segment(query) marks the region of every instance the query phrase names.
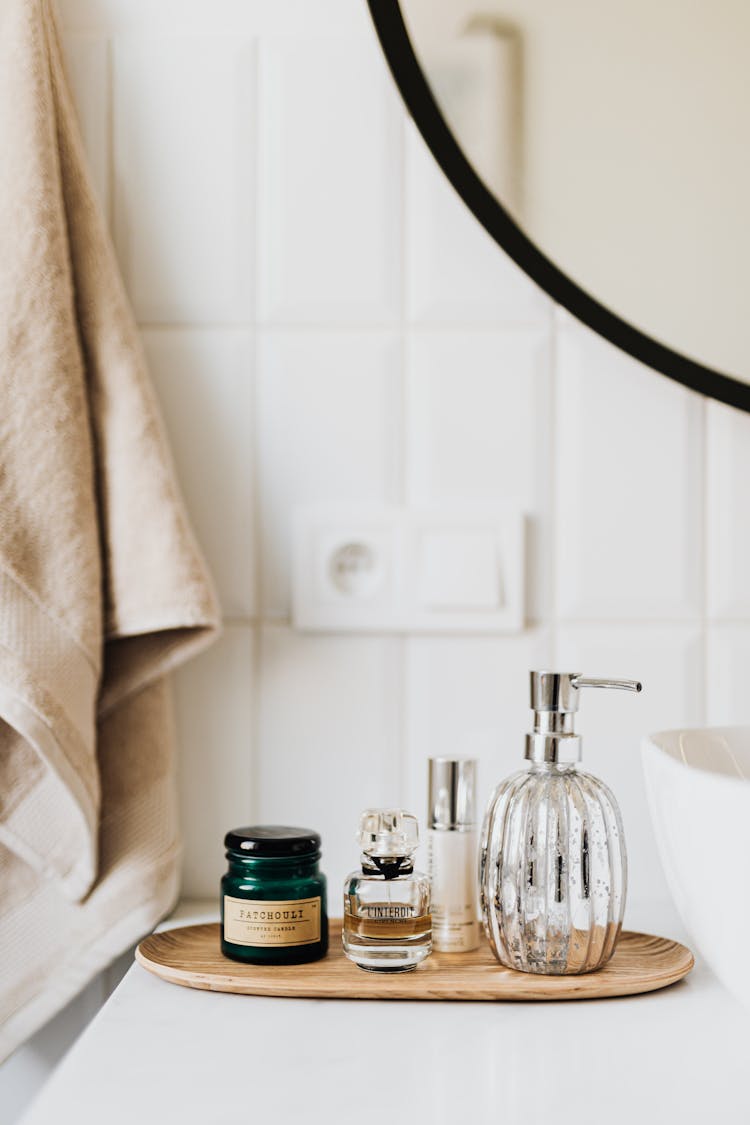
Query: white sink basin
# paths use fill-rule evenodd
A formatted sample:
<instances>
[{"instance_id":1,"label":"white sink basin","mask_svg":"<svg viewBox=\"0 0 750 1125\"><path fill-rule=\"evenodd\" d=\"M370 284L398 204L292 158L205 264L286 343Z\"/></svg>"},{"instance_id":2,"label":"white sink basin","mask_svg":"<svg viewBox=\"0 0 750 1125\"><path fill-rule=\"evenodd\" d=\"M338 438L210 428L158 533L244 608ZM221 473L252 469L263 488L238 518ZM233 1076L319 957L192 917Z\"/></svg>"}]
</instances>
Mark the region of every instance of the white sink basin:
<instances>
[{"instance_id":1,"label":"white sink basin","mask_svg":"<svg viewBox=\"0 0 750 1125\"><path fill-rule=\"evenodd\" d=\"M665 873L676 907L694 944L724 985L750 1007L750 958L747 944L750 932L750 727L667 730L647 737L642 743L642 758L653 825Z\"/></svg>"}]
</instances>

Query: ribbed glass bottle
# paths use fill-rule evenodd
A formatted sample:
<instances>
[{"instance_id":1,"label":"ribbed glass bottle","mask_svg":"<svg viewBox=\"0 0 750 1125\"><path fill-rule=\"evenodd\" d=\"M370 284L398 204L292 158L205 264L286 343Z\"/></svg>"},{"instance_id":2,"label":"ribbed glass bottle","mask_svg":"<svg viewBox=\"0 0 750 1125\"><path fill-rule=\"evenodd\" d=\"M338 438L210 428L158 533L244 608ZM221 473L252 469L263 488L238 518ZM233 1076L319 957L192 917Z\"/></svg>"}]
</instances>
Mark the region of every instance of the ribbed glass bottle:
<instances>
[{"instance_id":1,"label":"ribbed glass bottle","mask_svg":"<svg viewBox=\"0 0 750 1125\"><path fill-rule=\"evenodd\" d=\"M611 792L600 780L569 765L534 763L528 771L519 772L502 783L493 794L485 817L480 848L480 893L485 932L499 961L513 969L540 974L574 974L590 972L603 966L613 954L621 929L625 903L627 873L625 844L619 809Z\"/></svg>"}]
</instances>

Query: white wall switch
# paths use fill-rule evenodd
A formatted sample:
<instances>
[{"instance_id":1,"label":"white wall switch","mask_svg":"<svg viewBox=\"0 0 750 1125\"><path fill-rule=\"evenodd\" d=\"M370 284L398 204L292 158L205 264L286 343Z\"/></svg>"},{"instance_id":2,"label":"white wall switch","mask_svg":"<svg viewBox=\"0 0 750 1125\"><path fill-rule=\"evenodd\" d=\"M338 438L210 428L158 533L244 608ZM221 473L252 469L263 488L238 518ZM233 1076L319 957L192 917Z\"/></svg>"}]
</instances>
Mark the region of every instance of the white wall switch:
<instances>
[{"instance_id":1,"label":"white wall switch","mask_svg":"<svg viewBox=\"0 0 750 1125\"><path fill-rule=\"evenodd\" d=\"M292 545L292 601L293 625L301 630L371 632L470 632L493 633L521 630L524 624L524 516L517 511L416 510L407 508L340 505L317 505L298 509L294 515Z\"/></svg>"},{"instance_id":2,"label":"white wall switch","mask_svg":"<svg viewBox=\"0 0 750 1125\"><path fill-rule=\"evenodd\" d=\"M493 611L501 608L500 560L497 538L491 531L427 531L422 534L418 543L418 594L423 605L438 610L459 610L464 609Z\"/></svg>"}]
</instances>

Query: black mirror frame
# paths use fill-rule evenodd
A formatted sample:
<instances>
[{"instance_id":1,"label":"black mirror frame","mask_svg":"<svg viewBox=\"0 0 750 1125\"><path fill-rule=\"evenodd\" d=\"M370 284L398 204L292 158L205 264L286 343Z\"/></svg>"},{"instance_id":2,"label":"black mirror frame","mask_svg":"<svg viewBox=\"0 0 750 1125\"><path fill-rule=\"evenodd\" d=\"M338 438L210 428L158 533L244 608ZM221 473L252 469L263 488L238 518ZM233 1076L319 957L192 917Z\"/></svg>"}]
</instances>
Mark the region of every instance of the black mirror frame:
<instances>
[{"instance_id":1,"label":"black mirror frame","mask_svg":"<svg viewBox=\"0 0 750 1125\"><path fill-rule=\"evenodd\" d=\"M372 20L387 62L402 98L418 129L440 167L459 195L488 233L528 276L577 319L622 350L653 369L695 391L750 413L750 385L708 367L660 343L613 313L569 278L530 240L479 177L465 156L444 119L416 56L397 0L367 0Z\"/></svg>"}]
</instances>

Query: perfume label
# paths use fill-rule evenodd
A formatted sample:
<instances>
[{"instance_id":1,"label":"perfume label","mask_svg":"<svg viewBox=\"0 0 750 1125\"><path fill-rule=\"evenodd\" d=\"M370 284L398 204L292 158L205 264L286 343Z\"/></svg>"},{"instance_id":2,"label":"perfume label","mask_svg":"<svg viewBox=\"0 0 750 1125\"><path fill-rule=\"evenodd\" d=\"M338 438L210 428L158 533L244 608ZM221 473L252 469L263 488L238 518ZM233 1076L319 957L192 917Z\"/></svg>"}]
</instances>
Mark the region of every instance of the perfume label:
<instances>
[{"instance_id":1,"label":"perfume label","mask_svg":"<svg viewBox=\"0 0 750 1125\"><path fill-rule=\"evenodd\" d=\"M359 908L359 915L370 920L381 921L399 921L413 917L416 912L413 906L406 904L383 903L371 904L362 903Z\"/></svg>"},{"instance_id":2,"label":"perfume label","mask_svg":"<svg viewBox=\"0 0 750 1125\"><path fill-rule=\"evenodd\" d=\"M344 893L344 931L351 937L382 939L410 939L429 934L431 927L431 915L427 914L419 914L420 904L386 901L362 902L357 894ZM425 902L420 905L422 909L430 904Z\"/></svg>"},{"instance_id":3,"label":"perfume label","mask_svg":"<svg viewBox=\"0 0 750 1125\"><path fill-rule=\"evenodd\" d=\"M277 947L298 946L316 943L321 940L321 897L287 901L268 901L239 899L224 895L224 939L232 944L248 946L270 946Z\"/></svg>"}]
</instances>

